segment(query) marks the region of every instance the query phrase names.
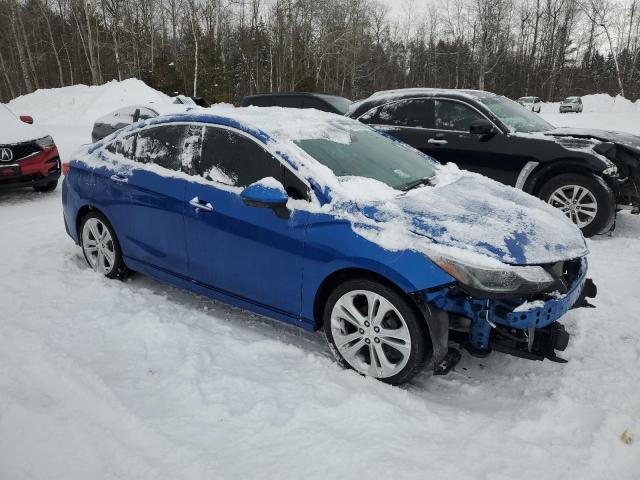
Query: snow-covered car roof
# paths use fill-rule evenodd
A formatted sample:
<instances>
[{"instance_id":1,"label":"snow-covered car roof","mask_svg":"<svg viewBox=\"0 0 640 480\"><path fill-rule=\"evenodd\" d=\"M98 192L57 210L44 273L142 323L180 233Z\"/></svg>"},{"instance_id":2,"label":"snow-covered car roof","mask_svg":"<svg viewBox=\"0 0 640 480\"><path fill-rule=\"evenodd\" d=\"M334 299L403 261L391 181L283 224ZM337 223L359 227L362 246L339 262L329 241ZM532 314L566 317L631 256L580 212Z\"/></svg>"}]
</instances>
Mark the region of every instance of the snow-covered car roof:
<instances>
[{"instance_id":1,"label":"snow-covered car roof","mask_svg":"<svg viewBox=\"0 0 640 480\"><path fill-rule=\"evenodd\" d=\"M369 109L386 103L395 100L399 100L416 97L438 97L463 98L477 100L490 97L496 97L497 95L493 93L480 90L464 89L421 88L406 88L402 89L396 89L376 92L369 97L352 103L346 115L353 117L357 112L360 114Z\"/></svg>"},{"instance_id":2,"label":"snow-covered car roof","mask_svg":"<svg viewBox=\"0 0 640 480\"><path fill-rule=\"evenodd\" d=\"M7 145L29 141L44 137L46 134L36 126L22 122L5 104L0 104L0 125L3 127L0 130L0 144Z\"/></svg>"}]
</instances>

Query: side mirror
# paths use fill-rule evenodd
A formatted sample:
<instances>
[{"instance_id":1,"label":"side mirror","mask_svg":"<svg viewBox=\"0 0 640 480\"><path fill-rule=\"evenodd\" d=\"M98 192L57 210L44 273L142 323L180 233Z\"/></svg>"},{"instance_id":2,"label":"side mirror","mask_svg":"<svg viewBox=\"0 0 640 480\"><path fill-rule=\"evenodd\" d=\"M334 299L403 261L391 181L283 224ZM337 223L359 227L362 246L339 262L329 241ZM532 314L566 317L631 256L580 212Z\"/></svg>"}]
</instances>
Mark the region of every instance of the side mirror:
<instances>
[{"instance_id":1,"label":"side mirror","mask_svg":"<svg viewBox=\"0 0 640 480\"><path fill-rule=\"evenodd\" d=\"M20 117L19 117L22 122L29 124L33 124L34 122L33 117L28 115L20 115Z\"/></svg>"},{"instance_id":2,"label":"side mirror","mask_svg":"<svg viewBox=\"0 0 640 480\"><path fill-rule=\"evenodd\" d=\"M280 182L271 177L263 179L248 186L241 192L241 197L245 204L255 207L266 208L271 208L281 218L289 218L290 212L286 205L289 199L288 195Z\"/></svg>"},{"instance_id":3,"label":"side mirror","mask_svg":"<svg viewBox=\"0 0 640 480\"><path fill-rule=\"evenodd\" d=\"M477 120L471 123L469 129L469 133L476 135L491 135L496 133L494 129L493 124L487 120L481 119L482 120Z\"/></svg>"}]
</instances>

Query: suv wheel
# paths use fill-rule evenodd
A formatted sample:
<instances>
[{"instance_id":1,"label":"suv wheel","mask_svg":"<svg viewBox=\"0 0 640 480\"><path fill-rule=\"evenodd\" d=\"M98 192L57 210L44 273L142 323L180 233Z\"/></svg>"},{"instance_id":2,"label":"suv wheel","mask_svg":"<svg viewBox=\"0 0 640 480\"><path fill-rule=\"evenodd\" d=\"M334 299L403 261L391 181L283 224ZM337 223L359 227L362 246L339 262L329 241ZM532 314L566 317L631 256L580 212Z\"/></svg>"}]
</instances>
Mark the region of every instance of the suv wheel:
<instances>
[{"instance_id":1,"label":"suv wheel","mask_svg":"<svg viewBox=\"0 0 640 480\"><path fill-rule=\"evenodd\" d=\"M387 383L397 385L407 381L422 369L425 363L428 344L425 320L405 295L379 282L366 279L348 281L336 288L328 298L323 317L325 334L333 354L341 366L352 369L363 375L370 376Z\"/></svg>"},{"instance_id":2,"label":"suv wheel","mask_svg":"<svg viewBox=\"0 0 640 480\"><path fill-rule=\"evenodd\" d=\"M592 175L569 173L552 178L540 191L540 197L549 204L559 209L581 229L584 236L588 237L608 231L613 224L616 204L613 192L604 180L600 177Z\"/></svg>"},{"instance_id":3,"label":"suv wheel","mask_svg":"<svg viewBox=\"0 0 640 480\"><path fill-rule=\"evenodd\" d=\"M37 186L33 187L36 192L46 193L55 190L58 184L58 180L57 179L53 181L52 181L40 186Z\"/></svg>"},{"instance_id":4,"label":"suv wheel","mask_svg":"<svg viewBox=\"0 0 640 480\"><path fill-rule=\"evenodd\" d=\"M108 278L123 278L127 273L127 269L124 262L120 246L114 231L107 219L101 213L93 211L87 214L82 220L80 228L80 241L84 256L87 262L92 269L104 275Z\"/></svg>"}]
</instances>

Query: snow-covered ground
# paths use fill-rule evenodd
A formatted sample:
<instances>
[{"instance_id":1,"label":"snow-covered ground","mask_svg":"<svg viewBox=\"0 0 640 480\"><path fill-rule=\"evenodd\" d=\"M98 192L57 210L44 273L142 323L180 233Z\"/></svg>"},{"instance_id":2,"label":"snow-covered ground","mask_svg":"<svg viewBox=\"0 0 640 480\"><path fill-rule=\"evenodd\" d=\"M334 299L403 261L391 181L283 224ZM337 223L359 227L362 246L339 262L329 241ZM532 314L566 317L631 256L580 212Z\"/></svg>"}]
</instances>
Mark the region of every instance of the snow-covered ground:
<instances>
[{"instance_id":1,"label":"snow-covered ground","mask_svg":"<svg viewBox=\"0 0 640 480\"><path fill-rule=\"evenodd\" d=\"M528 361L497 354L483 360L464 355L456 371L445 377L420 376L405 388L391 387L338 368L331 359L321 333L307 333L174 288L137 274L125 282L107 280L91 272L63 228L59 189L49 195L23 191L0 195L0 480L39 479L202 479L389 478L492 479L638 479L640 474L640 293L640 218L622 213L613 236L589 240L591 275L599 288L597 308L571 311L564 322L572 336L565 365ZM640 134L640 111L542 115L553 123L618 129ZM86 125L73 131L73 109L51 126L68 134L63 142L63 156L84 140ZM46 125L44 112L34 110L38 104L25 97L20 100L41 125ZM636 434L636 441L628 446L618 438L627 429Z\"/></svg>"}]
</instances>

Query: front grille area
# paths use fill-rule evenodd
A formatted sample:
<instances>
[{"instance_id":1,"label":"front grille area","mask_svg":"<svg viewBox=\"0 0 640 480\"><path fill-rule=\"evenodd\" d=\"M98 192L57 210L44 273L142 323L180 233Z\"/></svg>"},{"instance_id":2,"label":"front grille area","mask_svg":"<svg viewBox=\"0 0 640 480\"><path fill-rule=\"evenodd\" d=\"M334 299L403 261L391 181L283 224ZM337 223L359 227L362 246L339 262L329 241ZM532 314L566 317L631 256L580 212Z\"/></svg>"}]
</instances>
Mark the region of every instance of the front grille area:
<instances>
[{"instance_id":1,"label":"front grille area","mask_svg":"<svg viewBox=\"0 0 640 480\"><path fill-rule=\"evenodd\" d=\"M20 143L22 144L6 145L0 145L0 150L5 148L11 150L13 157L9 162L13 162L24 158L36 153L40 152L41 150L36 144L32 143ZM0 162L2 161L0 158Z\"/></svg>"}]
</instances>

